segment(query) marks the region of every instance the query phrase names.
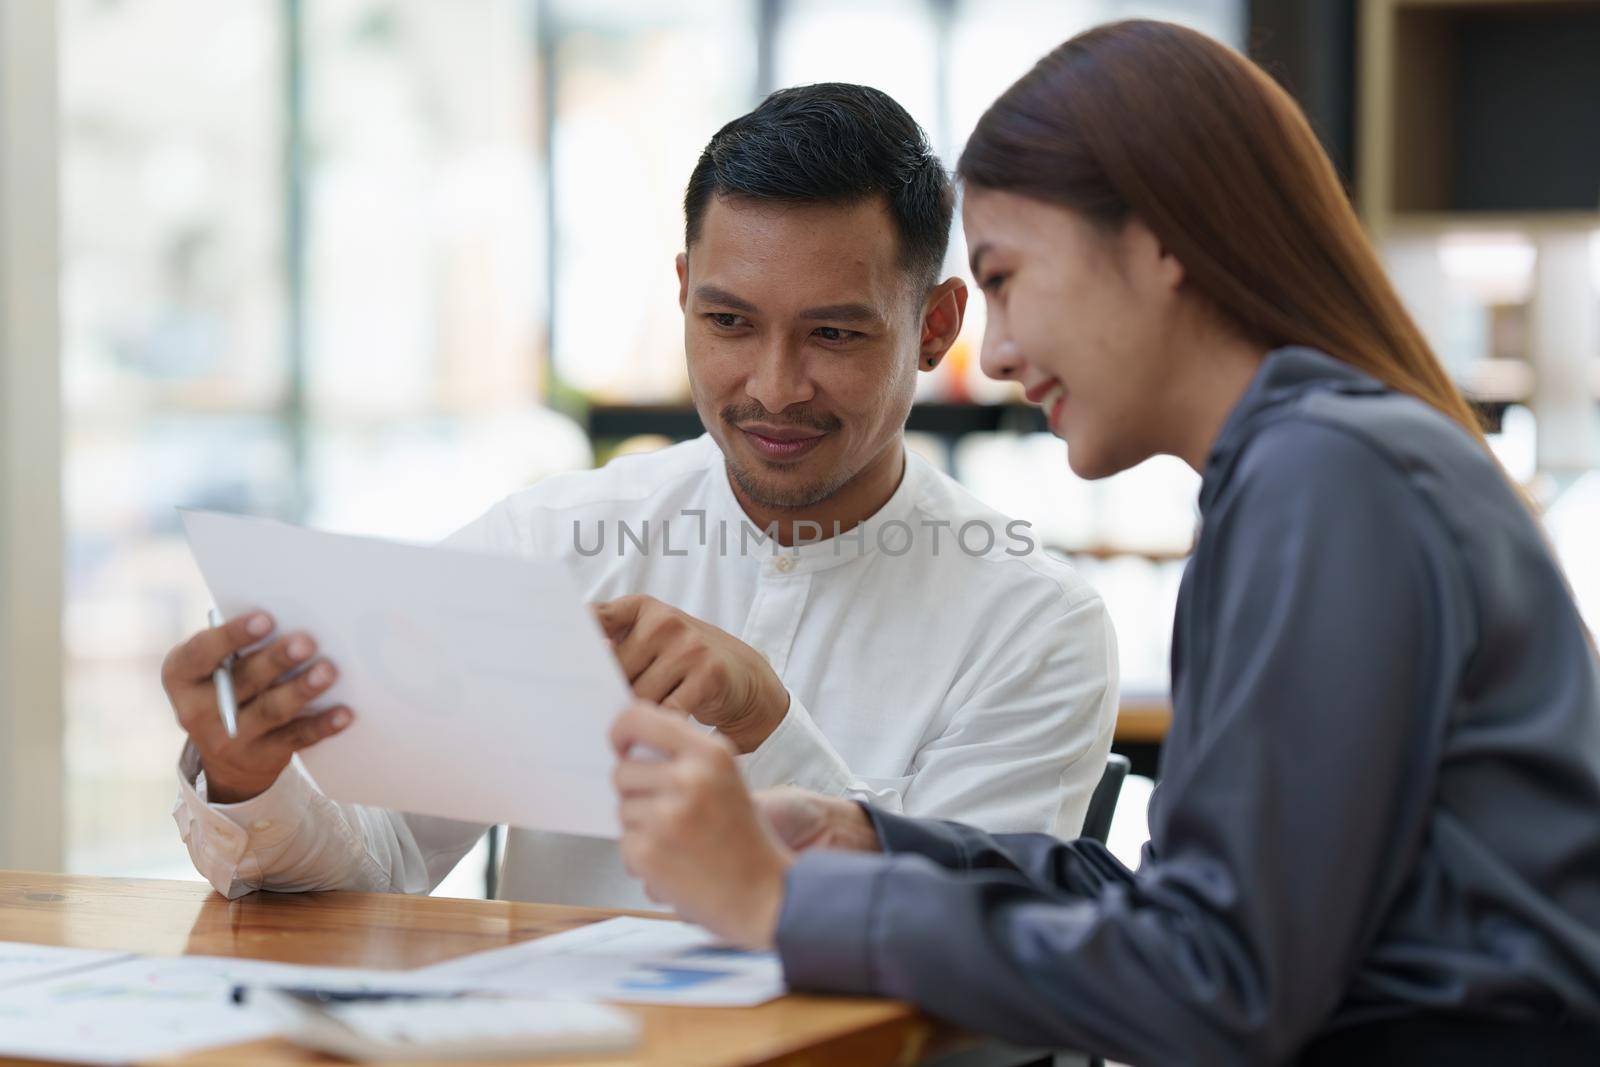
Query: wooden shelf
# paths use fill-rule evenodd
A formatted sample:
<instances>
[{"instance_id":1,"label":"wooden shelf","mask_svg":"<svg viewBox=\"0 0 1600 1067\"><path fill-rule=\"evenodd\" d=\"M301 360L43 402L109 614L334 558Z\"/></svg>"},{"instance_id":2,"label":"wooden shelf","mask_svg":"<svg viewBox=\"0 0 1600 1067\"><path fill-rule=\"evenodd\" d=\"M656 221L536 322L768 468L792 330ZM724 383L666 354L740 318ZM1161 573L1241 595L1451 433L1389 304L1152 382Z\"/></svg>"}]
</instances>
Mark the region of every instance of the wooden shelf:
<instances>
[{"instance_id":1,"label":"wooden shelf","mask_svg":"<svg viewBox=\"0 0 1600 1067\"><path fill-rule=\"evenodd\" d=\"M1170 728L1172 717L1171 705L1164 697L1144 696L1133 696L1123 699L1119 708L1114 738L1117 743L1128 744L1159 744L1164 740Z\"/></svg>"},{"instance_id":2,"label":"wooden shelf","mask_svg":"<svg viewBox=\"0 0 1600 1067\"><path fill-rule=\"evenodd\" d=\"M1600 218L1595 199L1600 161L1593 139L1584 137L1594 120L1590 101L1600 85L1600 68L1592 62L1592 42L1600 39L1600 0L1361 0L1358 49L1359 95L1357 198L1369 230L1378 237L1401 231L1428 233L1464 229L1530 229L1590 227Z\"/></svg>"},{"instance_id":3,"label":"wooden shelf","mask_svg":"<svg viewBox=\"0 0 1600 1067\"><path fill-rule=\"evenodd\" d=\"M1386 234L1398 237L1436 238L1448 234L1504 233L1511 232L1533 236L1544 232L1600 229L1600 211L1524 211L1520 212L1409 211L1390 214L1384 221Z\"/></svg>"}]
</instances>

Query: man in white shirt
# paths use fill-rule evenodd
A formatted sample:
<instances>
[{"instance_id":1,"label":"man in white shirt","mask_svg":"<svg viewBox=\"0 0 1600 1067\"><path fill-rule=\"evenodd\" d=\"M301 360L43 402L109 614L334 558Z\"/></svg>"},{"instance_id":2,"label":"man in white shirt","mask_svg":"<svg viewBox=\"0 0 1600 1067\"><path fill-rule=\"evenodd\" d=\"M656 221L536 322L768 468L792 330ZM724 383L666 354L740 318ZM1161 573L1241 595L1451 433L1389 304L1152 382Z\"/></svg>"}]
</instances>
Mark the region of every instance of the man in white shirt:
<instances>
[{"instance_id":1,"label":"man in white shirt","mask_svg":"<svg viewBox=\"0 0 1600 1067\"><path fill-rule=\"evenodd\" d=\"M695 167L685 199L686 251L677 261L691 391L708 435L649 455L619 459L599 470L552 477L503 501L446 543L466 549L567 559L591 600L636 694L693 716L731 741L752 788L790 784L915 815L957 818L991 830L1077 834L1111 740L1116 700L1116 646L1102 601L1066 564L1045 555L1026 526L992 511L904 448L903 429L918 371L933 369L959 333L967 292L959 278L938 282L954 203L949 180L915 122L886 95L860 86L822 85L781 91L716 134ZM362 709L307 710L336 678L336 666L317 660L312 635L286 634L241 660L234 670L240 708L237 738L222 730L209 677L225 655L266 639L273 621L253 614L197 635L168 655L162 679L190 742L181 761L176 821L199 872L230 898L255 889L429 891L479 839L486 827L335 802L318 792L291 754L347 726ZM512 829L500 885L508 898L617 907L649 906L610 841Z\"/></svg>"}]
</instances>

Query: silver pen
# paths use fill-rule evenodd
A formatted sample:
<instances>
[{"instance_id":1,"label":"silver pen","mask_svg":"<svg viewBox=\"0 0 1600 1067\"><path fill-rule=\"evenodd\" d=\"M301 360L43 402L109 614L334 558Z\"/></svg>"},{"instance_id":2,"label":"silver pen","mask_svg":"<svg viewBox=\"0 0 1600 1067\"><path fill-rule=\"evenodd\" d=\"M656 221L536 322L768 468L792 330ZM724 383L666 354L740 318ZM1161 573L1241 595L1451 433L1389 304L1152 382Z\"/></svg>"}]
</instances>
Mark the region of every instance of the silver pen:
<instances>
[{"instance_id":1,"label":"silver pen","mask_svg":"<svg viewBox=\"0 0 1600 1067\"><path fill-rule=\"evenodd\" d=\"M231 672L236 656L230 652L213 674L219 709L228 735L231 739L237 736L237 707ZM209 610L209 621L212 628L221 627L224 622L220 612L215 608Z\"/></svg>"}]
</instances>

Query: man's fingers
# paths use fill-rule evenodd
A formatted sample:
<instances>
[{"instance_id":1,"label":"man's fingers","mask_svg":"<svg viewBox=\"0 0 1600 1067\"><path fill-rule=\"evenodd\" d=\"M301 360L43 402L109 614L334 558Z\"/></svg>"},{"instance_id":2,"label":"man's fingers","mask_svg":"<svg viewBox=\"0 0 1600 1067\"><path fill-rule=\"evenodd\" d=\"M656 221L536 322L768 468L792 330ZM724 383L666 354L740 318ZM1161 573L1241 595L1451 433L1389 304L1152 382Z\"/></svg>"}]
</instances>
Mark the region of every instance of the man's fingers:
<instances>
[{"instance_id":1,"label":"man's fingers","mask_svg":"<svg viewBox=\"0 0 1600 1067\"><path fill-rule=\"evenodd\" d=\"M279 678L310 660L317 647L313 639L305 633L295 633L280 639L239 661L233 671L236 698L241 706L271 687Z\"/></svg>"},{"instance_id":2,"label":"man's fingers","mask_svg":"<svg viewBox=\"0 0 1600 1067\"><path fill-rule=\"evenodd\" d=\"M644 595L630 595L595 604L593 610L608 638L614 641L626 636L636 622L640 611L646 603L654 599Z\"/></svg>"},{"instance_id":3,"label":"man's fingers","mask_svg":"<svg viewBox=\"0 0 1600 1067\"><path fill-rule=\"evenodd\" d=\"M658 659L658 651L644 631L635 629L627 631L626 636L614 642L613 653L624 675L631 685Z\"/></svg>"},{"instance_id":4,"label":"man's fingers","mask_svg":"<svg viewBox=\"0 0 1600 1067\"><path fill-rule=\"evenodd\" d=\"M171 694L170 698L178 723L202 754L215 751L229 740L226 729L219 712L215 687L209 678L203 682L186 685Z\"/></svg>"},{"instance_id":5,"label":"man's fingers","mask_svg":"<svg viewBox=\"0 0 1600 1067\"><path fill-rule=\"evenodd\" d=\"M341 705L317 714L296 719L274 730L260 739L262 745L274 748L286 760L289 755L315 744L345 729L353 720L353 715L349 708Z\"/></svg>"},{"instance_id":6,"label":"man's fingers","mask_svg":"<svg viewBox=\"0 0 1600 1067\"><path fill-rule=\"evenodd\" d=\"M688 666L680 656L665 655L656 657L641 673L630 679L634 695L641 700L658 703L671 692L680 687L688 671Z\"/></svg>"},{"instance_id":7,"label":"man's fingers","mask_svg":"<svg viewBox=\"0 0 1600 1067\"><path fill-rule=\"evenodd\" d=\"M254 739L280 728L297 716L304 707L333 684L337 677L337 671L330 662L322 661L300 676L269 689L239 710L239 737L246 740Z\"/></svg>"},{"instance_id":8,"label":"man's fingers","mask_svg":"<svg viewBox=\"0 0 1600 1067\"><path fill-rule=\"evenodd\" d=\"M662 707L672 709L691 716L697 716L701 713L714 710L711 705L718 695L710 677L703 673L687 676L672 690L658 701Z\"/></svg>"},{"instance_id":9,"label":"man's fingers","mask_svg":"<svg viewBox=\"0 0 1600 1067\"><path fill-rule=\"evenodd\" d=\"M694 747L705 740L687 718L675 712L663 710L652 704L636 701L619 715L610 728L610 739L615 750L621 759L629 759L629 751L636 746L651 750L669 758Z\"/></svg>"},{"instance_id":10,"label":"man's fingers","mask_svg":"<svg viewBox=\"0 0 1600 1067\"><path fill-rule=\"evenodd\" d=\"M171 651L163 665L162 677L169 694L185 685L208 679L227 656L257 642L272 631L273 622L266 613L252 612L229 621L221 626L201 631Z\"/></svg>"}]
</instances>

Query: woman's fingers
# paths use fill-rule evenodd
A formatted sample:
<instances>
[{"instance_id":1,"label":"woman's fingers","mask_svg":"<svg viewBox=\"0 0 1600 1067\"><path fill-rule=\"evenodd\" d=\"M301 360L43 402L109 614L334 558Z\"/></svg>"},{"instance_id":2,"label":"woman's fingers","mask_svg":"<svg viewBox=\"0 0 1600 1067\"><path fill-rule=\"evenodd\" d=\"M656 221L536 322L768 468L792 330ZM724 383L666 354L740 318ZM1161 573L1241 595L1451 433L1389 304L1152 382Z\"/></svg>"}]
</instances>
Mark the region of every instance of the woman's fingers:
<instances>
[{"instance_id":1,"label":"woman's fingers","mask_svg":"<svg viewBox=\"0 0 1600 1067\"><path fill-rule=\"evenodd\" d=\"M657 760L626 759L619 762L613 772L613 782L619 796L625 799L640 796L645 796L660 790L672 781L673 775L670 764Z\"/></svg>"},{"instance_id":2,"label":"woman's fingers","mask_svg":"<svg viewBox=\"0 0 1600 1067\"><path fill-rule=\"evenodd\" d=\"M637 747L650 750L664 757L673 757L686 750L691 750L710 740L681 713L662 709L651 703L636 700L616 718L610 730L610 738L614 749L620 758L629 758L630 750Z\"/></svg>"}]
</instances>

